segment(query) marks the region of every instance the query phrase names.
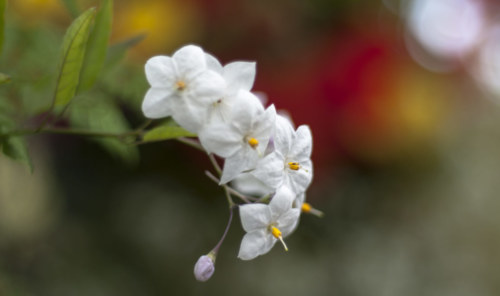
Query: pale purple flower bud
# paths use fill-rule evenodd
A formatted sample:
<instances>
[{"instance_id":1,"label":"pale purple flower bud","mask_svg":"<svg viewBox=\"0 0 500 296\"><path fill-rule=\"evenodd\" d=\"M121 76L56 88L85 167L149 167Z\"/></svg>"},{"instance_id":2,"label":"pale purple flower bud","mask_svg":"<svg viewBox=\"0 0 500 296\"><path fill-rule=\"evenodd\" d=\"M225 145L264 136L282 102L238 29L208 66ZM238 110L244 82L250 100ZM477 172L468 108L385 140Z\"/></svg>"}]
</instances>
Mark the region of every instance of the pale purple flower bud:
<instances>
[{"instance_id":1,"label":"pale purple flower bud","mask_svg":"<svg viewBox=\"0 0 500 296\"><path fill-rule=\"evenodd\" d=\"M213 274L215 269L214 265L214 261L212 257L210 254L208 255L204 255L200 257L196 263L194 268L194 272L195 278L199 281L204 282L208 280Z\"/></svg>"}]
</instances>

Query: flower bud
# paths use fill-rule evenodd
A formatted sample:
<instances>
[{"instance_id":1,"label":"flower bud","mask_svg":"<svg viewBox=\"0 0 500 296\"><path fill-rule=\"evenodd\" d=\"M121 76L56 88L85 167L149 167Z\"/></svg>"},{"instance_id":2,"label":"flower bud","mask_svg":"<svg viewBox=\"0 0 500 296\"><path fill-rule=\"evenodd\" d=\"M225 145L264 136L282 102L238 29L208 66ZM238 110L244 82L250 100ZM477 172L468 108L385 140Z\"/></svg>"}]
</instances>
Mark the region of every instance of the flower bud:
<instances>
[{"instance_id":1,"label":"flower bud","mask_svg":"<svg viewBox=\"0 0 500 296\"><path fill-rule=\"evenodd\" d=\"M210 254L208 255L204 255L199 258L194 267L194 272L195 278L199 281L204 282L208 280L213 274L215 269L214 265L214 261L212 257Z\"/></svg>"}]
</instances>

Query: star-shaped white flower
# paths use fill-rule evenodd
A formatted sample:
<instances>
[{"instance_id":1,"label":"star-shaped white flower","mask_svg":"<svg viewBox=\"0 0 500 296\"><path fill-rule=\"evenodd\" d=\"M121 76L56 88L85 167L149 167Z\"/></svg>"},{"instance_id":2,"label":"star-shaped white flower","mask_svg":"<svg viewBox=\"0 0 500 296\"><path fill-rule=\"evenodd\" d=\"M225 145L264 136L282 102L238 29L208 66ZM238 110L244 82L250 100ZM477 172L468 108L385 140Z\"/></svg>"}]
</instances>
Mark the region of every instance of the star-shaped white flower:
<instances>
[{"instance_id":1,"label":"star-shaped white flower","mask_svg":"<svg viewBox=\"0 0 500 296\"><path fill-rule=\"evenodd\" d=\"M278 115L276 121L276 128L273 140L275 150L259 161L255 169L250 173L271 188L276 189L282 186L287 186L296 194L300 194L304 192L311 182L313 169L310 157L312 150L312 137L309 127L305 125L300 126L295 132L290 121L282 116Z\"/></svg>"},{"instance_id":2,"label":"star-shaped white flower","mask_svg":"<svg viewBox=\"0 0 500 296\"><path fill-rule=\"evenodd\" d=\"M237 104L240 98L238 95L239 90L250 91L254 83L256 71L256 66L255 62L245 62L239 61L230 63L223 66L220 63L213 55L206 54L207 67L221 75L226 82L226 87L222 95L212 104L210 106L208 110L207 122L226 122L230 119L230 114L234 105Z\"/></svg>"},{"instance_id":3,"label":"star-shaped white flower","mask_svg":"<svg viewBox=\"0 0 500 296\"><path fill-rule=\"evenodd\" d=\"M224 184L235 178L241 173L254 168L258 160L263 154L267 146L275 126L276 111L273 104L265 110L257 97L248 91L241 90L238 92L239 102L233 106L227 123L219 122L207 125L199 132L199 138L202 145L209 153L214 153L225 159L223 173L221 177L220 183Z\"/></svg>"},{"instance_id":4,"label":"star-shaped white flower","mask_svg":"<svg viewBox=\"0 0 500 296\"><path fill-rule=\"evenodd\" d=\"M145 98L142 105L142 109L146 117L153 118L160 118L170 116L180 125L189 131L197 133L206 119L209 105L215 102L224 92L226 86L223 77L214 71L207 68L207 63L204 52L199 46L189 45L183 47L174 53L172 57L164 56L156 56L148 60L145 66L146 77L151 87L146 94Z\"/></svg>"},{"instance_id":5,"label":"star-shaped white flower","mask_svg":"<svg viewBox=\"0 0 500 296\"><path fill-rule=\"evenodd\" d=\"M300 214L300 209L292 208L292 203L295 195L291 190L286 187L282 187L276 192L269 205L261 204L249 204L240 206L240 216L243 229L247 232L242 240L238 256L240 259L249 260L269 252L276 242L280 239L286 251L288 249L284 243L283 238L290 234L296 228Z\"/></svg>"}]
</instances>

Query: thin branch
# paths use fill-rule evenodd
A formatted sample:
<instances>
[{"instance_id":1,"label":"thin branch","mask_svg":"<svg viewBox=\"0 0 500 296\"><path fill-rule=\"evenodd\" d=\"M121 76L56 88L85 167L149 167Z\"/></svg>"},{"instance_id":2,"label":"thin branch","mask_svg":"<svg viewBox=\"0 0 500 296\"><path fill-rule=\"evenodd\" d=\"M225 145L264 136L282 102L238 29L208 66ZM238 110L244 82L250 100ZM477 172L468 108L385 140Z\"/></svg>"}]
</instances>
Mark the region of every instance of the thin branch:
<instances>
[{"instance_id":1,"label":"thin branch","mask_svg":"<svg viewBox=\"0 0 500 296\"><path fill-rule=\"evenodd\" d=\"M248 197L240 193L229 186L225 184L219 184L219 179L213 175L210 171L205 171L205 173L210 179L224 188L228 195L229 194L230 195L231 194L239 198L246 203L251 203L250 199L255 200L257 200L256 199Z\"/></svg>"},{"instance_id":2,"label":"thin branch","mask_svg":"<svg viewBox=\"0 0 500 296\"><path fill-rule=\"evenodd\" d=\"M230 208L236 205L232 199L230 195L228 190L225 189L226 198L228 202ZM205 173L210 179L219 185L219 181L219 179L213 175L210 171L206 170ZM221 186L226 186L224 185L220 185Z\"/></svg>"},{"instance_id":3,"label":"thin branch","mask_svg":"<svg viewBox=\"0 0 500 296\"><path fill-rule=\"evenodd\" d=\"M153 122L153 120L151 119L146 120L143 124L142 124L135 129L136 130L134 131L141 132Z\"/></svg>"},{"instance_id":4,"label":"thin branch","mask_svg":"<svg viewBox=\"0 0 500 296\"><path fill-rule=\"evenodd\" d=\"M250 203L250 200L256 201L259 199L252 197L246 196L237 191L231 187L226 185L228 191L232 194L238 197L248 203Z\"/></svg>"},{"instance_id":5,"label":"thin branch","mask_svg":"<svg viewBox=\"0 0 500 296\"><path fill-rule=\"evenodd\" d=\"M234 209L238 206L236 205L234 205L229 208L229 217L227 225L223 234L221 238L217 244L211 252L212 252L216 255L218 252L223 241L224 241L232 222L233 214Z\"/></svg>"},{"instance_id":6,"label":"thin branch","mask_svg":"<svg viewBox=\"0 0 500 296\"><path fill-rule=\"evenodd\" d=\"M176 140L182 143L192 147L196 149L201 151L206 152L198 141L191 139L183 137L179 137L181 138L176 138Z\"/></svg>"},{"instance_id":7,"label":"thin branch","mask_svg":"<svg viewBox=\"0 0 500 296\"><path fill-rule=\"evenodd\" d=\"M215 160L215 156L211 153L208 155L211 162L219 176L223 175L222 174L222 172L221 168L218 163L216 159Z\"/></svg>"}]
</instances>

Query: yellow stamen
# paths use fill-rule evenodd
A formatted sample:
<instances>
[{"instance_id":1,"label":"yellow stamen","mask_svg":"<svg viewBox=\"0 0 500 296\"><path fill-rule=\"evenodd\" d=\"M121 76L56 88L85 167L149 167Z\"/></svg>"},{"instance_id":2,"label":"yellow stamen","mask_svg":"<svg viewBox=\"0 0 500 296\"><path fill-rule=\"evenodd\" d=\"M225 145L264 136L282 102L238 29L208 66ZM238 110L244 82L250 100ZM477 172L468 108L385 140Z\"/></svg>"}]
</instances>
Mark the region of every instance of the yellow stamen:
<instances>
[{"instance_id":1,"label":"yellow stamen","mask_svg":"<svg viewBox=\"0 0 500 296\"><path fill-rule=\"evenodd\" d=\"M281 231L276 227L275 226L271 226L270 229L273 236L281 242L286 252L288 249L282 237Z\"/></svg>"},{"instance_id":2,"label":"yellow stamen","mask_svg":"<svg viewBox=\"0 0 500 296\"><path fill-rule=\"evenodd\" d=\"M180 80L181 81L177 81L176 84L176 89L180 91L184 90L186 87L186 83L184 81Z\"/></svg>"},{"instance_id":3,"label":"yellow stamen","mask_svg":"<svg viewBox=\"0 0 500 296\"><path fill-rule=\"evenodd\" d=\"M298 162L289 162L288 165L291 170L299 170L300 168L300 166Z\"/></svg>"},{"instance_id":4,"label":"yellow stamen","mask_svg":"<svg viewBox=\"0 0 500 296\"><path fill-rule=\"evenodd\" d=\"M309 203L305 202L304 202L301 207L301 211L305 213L311 214L316 216L320 218L324 216L324 213L321 211L317 209L312 207Z\"/></svg>"},{"instance_id":5,"label":"yellow stamen","mask_svg":"<svg viewBox=\"0 0 500 296\"><path fill-rule=\"evenodd\" d=\"M259 143L260 142L256 139L252 137L253 138L248 139L248 143L253 149L257 148L257 147Z\"/></svg>"},{"instance_id":6,"label":"yellow stamen","mask_svg":"<svg viewBox=\"0 0 500 296\"><path fill-rule=\"evenodd\" d=\"M311 210L311 205L308 203L304 202L301 207L302 212L307 213L309 213Z\"/></svg>"}]
</instances>

